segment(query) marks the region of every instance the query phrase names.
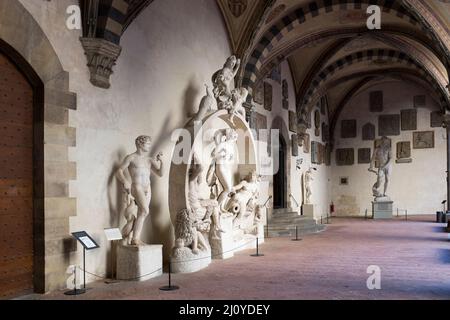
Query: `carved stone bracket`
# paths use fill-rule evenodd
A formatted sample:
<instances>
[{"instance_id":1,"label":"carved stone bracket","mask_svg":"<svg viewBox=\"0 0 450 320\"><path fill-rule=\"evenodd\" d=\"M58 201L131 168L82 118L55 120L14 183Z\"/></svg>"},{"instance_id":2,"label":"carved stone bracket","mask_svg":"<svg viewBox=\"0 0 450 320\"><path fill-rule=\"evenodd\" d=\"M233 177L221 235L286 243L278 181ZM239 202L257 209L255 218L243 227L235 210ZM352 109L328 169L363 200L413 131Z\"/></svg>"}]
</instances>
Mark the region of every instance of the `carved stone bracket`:
<instances>
[{"instance_id":1,"label":"carved stone bracket","mask_svg":"<svg viewBox=\"0 0 450 320\"><path fill-rule=\"evenodd\" d=\"M93 85L106 89L110 88L110 77L113 72L112 68L115 64L122 50L121 46L99 38L79 38L82 44L86 55L91 76L90 80Z\"/></svg>"}]
</instances>

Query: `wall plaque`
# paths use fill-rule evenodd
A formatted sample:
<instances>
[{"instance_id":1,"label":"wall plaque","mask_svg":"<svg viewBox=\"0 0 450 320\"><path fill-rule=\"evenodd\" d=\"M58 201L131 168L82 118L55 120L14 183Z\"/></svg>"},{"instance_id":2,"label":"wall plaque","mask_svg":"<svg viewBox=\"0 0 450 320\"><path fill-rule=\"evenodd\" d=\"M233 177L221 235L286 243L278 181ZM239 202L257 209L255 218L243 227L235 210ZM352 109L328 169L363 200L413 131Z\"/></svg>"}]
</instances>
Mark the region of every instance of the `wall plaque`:
<instances>
[{"instance_id":1,"label":"wall plaque","mask_svg":"<svg viewBox=\"0 0 450 320\"><path fill-rule=\"evenodd\" d=\"M293 111L289 111L289 130L296 133L297 131L297 117L295 112Z\"/></svg>"},{"instance_id":2,"label":"wall plaque","mask_svg":"<svg viewBox=\"0 0 450 320\"><path fill-rule=\"evenodd\" d=\"M289 101L287 99L283 99L282 102L282 108L286 110L289 110Z\"/></svg>"},{"instance_id":3,"label":"wall plaque","mask_svg":"<svg viewBox=\"0 0 450 320\"><path fill-rule=\"evenodd\" d=\"M380 115L379 118L379 131L378 129L379 136L396 136L400 135L400 115Z\"/></svg>"},{"instance_id":4,"label":"wall plaque","mask_svg":"<svg viewBox=\"0 0 450 320\"><path fill-rule=\"evenodd\" d=\"M354 149L337 149L336 152L336 164L339 166L349 166L354 165L355 160L354 155Z\"/></svg>"},{"instance_id":5,"label":"wall plaque","mask_svg":"<svg viewBox=\"0 0 450 320\"><path fill-rule=\"evenodd\" d=\"M309 153L310 151L310 135L306 133L304 134L303 135L303 147L304 153Z\"/></svg>"},{"instance_id":6,"label":"wall plaque","mask_svg":"<svg viewBox=\"0 0 450 320\"><path fill-rule=\"evenodd\" d=\"M433 111L435 112L431 112L431 127L434 128L438 127L442 127L443 125L444 118L442 112L440 111Z\"/></svg>"},{"instance_id":7,"label":"wall plaque","mask_svg":"<svg viewBox=\"0 0 450 320\"><path fill-rule=\"evenodd\" d=\"M416 149L423 149L434 148L435 146L434 131L425 131L423 132L414 132L413 135L413 148Z\"/></svg>"},{"instance_id":8,"label":"wall plaque","mask_svg":"<svg viewBox=\"0 0 450 320\"><path fill-rule=\"evenodd\" d=\"M254 94L253 98L256 104L264 105L264 87L263 82L260 82L256 88L254 92Z\"/></svg>"},{"instance_id":9,"label":"wall plaque","mask_svg":"<svg viewBox=\"0 0 450 320\"><path fill-rule=\"evenodd\" d=\"M319 159L319 143L314 141L312 142L311 143L311 162L314 164L320 164Z\"/></svg>"},{"instance_id":10,"label":"wall plaque","mask_svg":"<svg viewBox=\"0 0 450 320\"><path fill-rule=\"evenodd\" d=\"M361 164L366 164L370 163L371 159L371 149L369 148L363 148L358 150L358 163Z\"/></svg>"},{"instance_id":11,"label":"wall plaque","mask_svg":"<svg viewBox=\"0 0 450 320\"><path fill-rule=\"evenodd\" d=\"M292 156L297 157L299 154L299 141L298 136L299 135L296 134L292 135Z\"/></svg>"},{"instance_id":12,"label":"wall plaque","mask_svg":"<svg viewBox=\"0 0 450 320\"><path fill-rule=\"evenodd\" d=\"M266 82L264 84L264 109L269 110L267 111L272 111L273 95L273 90L272 85Z\"/></svg>"},{"instance_id":13,"label":"wall plaque","mask_svg":"<svg viewBox=\"0 0 450 320\"><path fill-rule=\"evenodd\" d=\"M325 145L324 145L320 143L319 144L319 151L318 158L319 164L324 164L325 162Z\"/></svg>"},{"instance_id":14,"label":"wall plaque","mask_svg":"<svg viewBox=\"0 0 450 320\"><path fill-rule=\"evenodd\" d=\"M364 125L362 129L362 139L365 141L371 141L375 140L376 135L375 130L375 125L371 124L372 123L368 123Z\"/></svg>"},{"instance_id":15,"label":"wall plaque","mask_svg":"<svg viewBox=\"0 0 450 320\"><path fill-rule=\"evenodd\" d=\"M406 110L401 110L401 130L405 131L412 130L417 130L417 110L415 109L410 109Z\"/></svg>"},{"instance_id":16,"label":"wall plaque","mask_svg":"<svg viewBox=\"0 0 450 320\"><path fill-rule=\"evenodd\" d=\"M398 142L397 145L397 158L396 162L399 163L410 163L412 162L411 155L411 142L407 141L408 142Z\"/></svg>"},{"instance_id":17,"label":"wall plaque","mask_svg":"<svg viewBox=\"0 0 450 320\"><path fill-rule=\"evenodd\" d=\"M260 141L264 141L267 142L269 138L268 136L269 132L267 124L267 117L264 115L257 112L254 113L255 117L255 127L257 135L257 139Z\"/></svg>"}]
</instances>

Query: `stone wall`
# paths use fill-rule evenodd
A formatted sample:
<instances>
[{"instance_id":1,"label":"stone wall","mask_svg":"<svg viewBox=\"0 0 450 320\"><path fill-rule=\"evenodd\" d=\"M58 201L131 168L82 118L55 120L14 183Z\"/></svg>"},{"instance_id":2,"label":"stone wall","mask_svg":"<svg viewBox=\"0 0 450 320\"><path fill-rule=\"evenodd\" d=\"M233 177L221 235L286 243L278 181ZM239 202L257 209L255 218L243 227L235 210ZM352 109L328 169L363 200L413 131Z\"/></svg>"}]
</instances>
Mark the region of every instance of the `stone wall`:
<instances>
[{"instance_id":1,"label":"stone wall","mask_svg":"<svg viewBox=\"0 0 450 320\"><path fill-rule=\"evenodd\" d=\"M312 164L311 160L311 149L307 153L302 146L298 146L298 156L293 156L292 143L292 139L295 134L291 129L297 130L289 126L289 113L296 113L296 94L290 68L288 62L285 61L281 63L279 70L275 70L270 77L265 80L266 85L266 89L272 88L272 99L271 110L267 110L264 104L256 104L256 112L267 118L268 127L279 129L278 123L282 120L282 128L281 132L287 144L287 153L288 157L287 172L287 193L288 207L300 212L303 197L302 184L302 175L311 166L318 169L313 173L312 192L312 201L315 206L315 213L316 219L327 215L330 202L331 203L329 177L331 173L331 167L324 164ZM263 186L261 191L265 200L268 196L273 195L273 177L266 177L267 180ZM314 123L307 131L310 138L310 144L313 142L319 142L325 144L322 140L322 129L316 137ZM288 103L283 108L283 82L286 81L288 90L286 94ZM328 125L328 117L327 112L321 115L321 123ZM312 116L318 109L320 113L320 107L318 106L312 110ZM300 169L297 169L297 160L301 160ZM298 206L292 198L288 198L291 193L298 203Z\"/></svg>"},{"instance_id":2,"label":"stone wall","mask_svg":"<svg viewBox=\"0 0 450 320\"><path fill-rule=\"evenodd\" d=\"M439 127L430 128L430 113L439 110L439 108L425 90L410 84L396 81L373 86L355 96L345 108L338 121L335 132L335 149L350 148L355 149L355 164L351 166L336 166L336 151L333 152L332 161L332 195L338 215L364 215L367 208L371 214L372 187L376 180L376 175L368 172L369 164L358 164L358 148L370 148L372 153L374 148L374 141L362 141L362 127L368 123L372 123L375 127L376 138L380 138L378 130L378 116L382 114L386 115L395 114L400 115L401 110L413 109L417 110L417 130L400 130L400 136L389 136L392 140L392 149L394 158L393 172L388 194L394 202L394 209L408 210L408 214L431 214L442 208L441 201L446 199L446 130ZM430 149L413 149L413 133L421 131L434 131L435 147ZM411 142L411 163L395 163L398 142ZM384 111L380 113L369 113L370 92L383 91L384 99ZM341 139L341 120L352 120L357 119L357 138ZM414 108L414 96L426 95L426 105ZM340 177L348 177L348 185L340 185ZM402 210L399 214L404 214Z\"/></svg>"},{"instance_id":3,"label":"stone wall","mask_svg":"<svg viewBox=\"0 0 450 320\"><path fill-rule=\"evenodd\" d=\"M119 212L123 193L112 174L124 156L135 151L134 140L138 135L146 134L153 137L155 151L163 151L165 166L163 178L152 177L153 200L145 231L145 240L149 243L163 243L166 258L173 244L173 229L170 217L167 191L169 183L170 160L174 146L171 135L175 129L183 127L189 115L195 112L204 93L204 83L210 83L212 74L222 66L227 57L231 54L226 29L219 9L214 1L204 0L178 0L156 1L147 8L126 31L121 40L123 50L111 79L111 88L106 90L95 87L89 82L89 72L85 55L79 39L82 30L67 30L66 25L66 10L69 5L78 4L77 0L40 1L30 0L7 0L0 3L0 11L2 15L0 37L14 35L24 49L22 55L52 70L52 61L47 51L51 49L60 62L59 68L68 72L56 77L53 73L43 74L43 78L48 77L56 89L76 92L78 109L74 112L74 94L61 95L48 90L46 103L50 121L45 126L46 158L53 162L46 170L46 230L59 230L51 235L46 246L46 259L49 265L46 290L65 288L67 276L65 272L69 264L81 265L82 253L80 245L76 254L62 256L63 252L74 250L73 242L67 243L62 238L70 239L70 232L85 230L92 235L101 247L88 253L86 269L102 277L107 275L110 262L110 245L104 235L103 229L123 225ZM28 12L34 17L34 24L26 25L22 16ZM45 46L39 42L39 29L49 41ZM28 28L25 33L17 33L17 26L19 22ZM11 15L10 7L21 7L16 15ZM60 114L56 106L64 106L64 114ZM60 228L55 224L60 220L67 224ZM41 49L42 53L35 54L32 49ZM76 167L77 181L68 182L75 177ZM98 279L89 277L88 281Z\"/></svg>"},{"instance_id":4,"label":"stone wall","mask_svg":"<svg viewBox=\"0 0 450 320\"><path fill-rule=\"evenodd\" d=\"M75 244L69 233L69 217L77 215L76 198L71 197L69 190L70 181L76 179L77 171L76 163L69 159L69 149L76 146L76 129L69 124L69 110L75 110L77 106L76 94L69 91L69 75L65 70L58 55L46 34L27 10L18 1L10 0L5 0L0 3L0 38L11 51L9 55L21 68L29 76L34 73L38 79L39 84L35 83L36 114L35 119L35 169L36 167L34 208L35 232L35 289L40 292L60 288L66 279L65 271L70 259L70 255L75 249Z\"/></svg>"}]
</instances>

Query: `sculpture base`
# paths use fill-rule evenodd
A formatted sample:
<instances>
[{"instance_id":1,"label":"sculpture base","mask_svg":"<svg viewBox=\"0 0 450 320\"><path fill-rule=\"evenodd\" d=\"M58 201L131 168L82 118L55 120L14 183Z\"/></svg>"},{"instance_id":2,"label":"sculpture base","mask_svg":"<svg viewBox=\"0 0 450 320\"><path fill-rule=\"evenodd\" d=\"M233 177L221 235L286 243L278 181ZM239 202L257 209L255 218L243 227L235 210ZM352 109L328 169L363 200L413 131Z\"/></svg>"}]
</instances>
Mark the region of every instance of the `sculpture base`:
<instances>
[{"instance_id":1,"label":"sculpture base","mask_svg":"<svg viewBox=\"0 0 450 320\"><path fill-rule=\"evenodd\" d=\"M163 274L162 265L163 256L162 251L162 245L147 245L137 246L119 245L117 248L117 279L127 281L145 281L159 276Z\"/></svg>"},{"instance_id":2,"label":"sculpture base","mask_svg":"<svg viewBox=\"0 0 450 320\"><path fill-rule=\"evenodd\" d=\"M302 206L302 210L303 216L314 218L314 205L312 204L305 204L303 205Z\"/></svg>"},{"instance_id":3,"label":"sculpture base","mask_svg":"<svg viewBox=\"0 0 450 320\"><path fill-rule=\"evenodd\" d=\"M374 220L381 219L392 219L393 217L393 201L380 201L379 197L376 201L372 202L372 206L373 218Z\"/></svg>"},{"instance_id":4,"label":"sculpture base","mask_svg":"<svg viewBox=\"0 0 450 320\"><path fill-rule=\"evenodd\" d=\"M233 225L233 217L221 217L221 228L226 232L218 234L218 238L210 238L210 242L212 250L213 259L228 259L233 257L235 253L243 250L256 248L256 241L257 237L260 244L264 243L264 226L262 222L260 222L251 225L245 221L242 221L239 228Z\"/></svg>"},{"instance_id":5,"label":"sculpture base","mask_svg":"<svg viewBox=\"0 0 450 320\"><path fill-rule=\"evenodd\" d=\"M211 251L209 248L205 250L200 251L196 254L193 253L191 249L187 247L181 248L174 248L172 253L171 260L171 271L174 273L193 273L208 267L211 262Z\"/></svg>"}]
</instances>

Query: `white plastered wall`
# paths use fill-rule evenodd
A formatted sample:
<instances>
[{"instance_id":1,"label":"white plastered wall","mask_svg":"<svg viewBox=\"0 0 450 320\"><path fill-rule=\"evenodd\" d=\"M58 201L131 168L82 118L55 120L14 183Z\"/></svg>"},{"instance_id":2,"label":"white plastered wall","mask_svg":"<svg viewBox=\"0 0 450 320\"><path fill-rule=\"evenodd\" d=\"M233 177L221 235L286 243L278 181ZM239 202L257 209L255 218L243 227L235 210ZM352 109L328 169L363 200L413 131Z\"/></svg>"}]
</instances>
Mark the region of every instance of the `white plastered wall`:
<instances>
[{"instance_id":1,"label":"white plastered wall","mask_svg":"<svg viewBox=\"0 0 450 320\"><path fill-rule=\"evenodd\" d=\"M400 110L414 108L413 99L415 95L427 95L427 108L418 108L417 131L435 131L435 149L412 149L412 164L400 164L394 163L392 176L388 194L394 202L394 214L397 209L408 210L408 214L432 214L442 208L441 203L446 197L446 133L444 128L430 128L430 112L439 110L438 106L432 99L425 90L411 84L395 81L376 85L356 95L344 109L337 123L335 134L336 143L334 149L345 148L355 148L355 166L336 166L336 152L332 153L332 195L338 215L364 215L366 208L371 215L372 187L376 180L376 175L368 172L369 164L358 164L357 154L359 148L369 148L373 151L374 145L373 141L362 141L362 126L369 122L375 125L378 139L378 113L369 113L369 91L383 90L384 94L384 114L400 114ZM340 139L341 125L341 120L349 120L357 118L357 138L351 139ZM397 142L406 141L413 143L413 131L401 131L401 136L391 136L394 156L395 158ZM349 185L340 185L340 177L349 177ZM405 214L401 210L399 214Z\"/></svg>"}]
</instances>

